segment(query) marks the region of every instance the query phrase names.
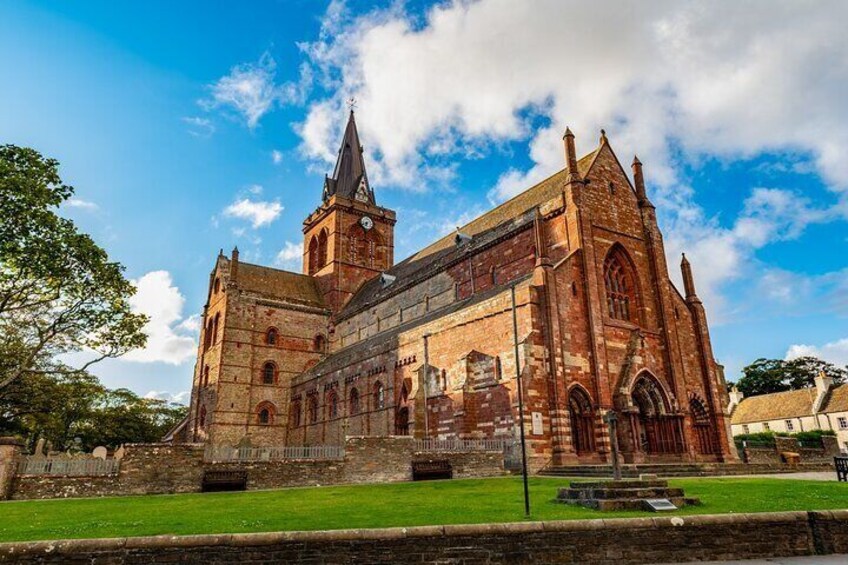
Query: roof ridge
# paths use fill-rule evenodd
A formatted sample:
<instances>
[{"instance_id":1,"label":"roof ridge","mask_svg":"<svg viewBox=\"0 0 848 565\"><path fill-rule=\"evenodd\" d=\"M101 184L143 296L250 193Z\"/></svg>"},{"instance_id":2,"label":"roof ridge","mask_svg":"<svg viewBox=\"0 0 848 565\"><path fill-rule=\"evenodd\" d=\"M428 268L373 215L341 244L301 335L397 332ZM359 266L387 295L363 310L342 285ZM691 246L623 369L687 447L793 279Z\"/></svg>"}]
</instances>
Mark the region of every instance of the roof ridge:
<instances>
[{"instance_id":1,"label":"roof ridge","mask_svg":"<svg viewBox=\"0 0 848 565\"><path fill-rule=\"evenodd\" d=\"M252 263L245 262L239 261L240 265L245 265L253 267L261 268L292 275L305 278L312 280L314 278L311 276L303 273L299 273L287 270L269 266Z\"/></svg>"}]
</instances>

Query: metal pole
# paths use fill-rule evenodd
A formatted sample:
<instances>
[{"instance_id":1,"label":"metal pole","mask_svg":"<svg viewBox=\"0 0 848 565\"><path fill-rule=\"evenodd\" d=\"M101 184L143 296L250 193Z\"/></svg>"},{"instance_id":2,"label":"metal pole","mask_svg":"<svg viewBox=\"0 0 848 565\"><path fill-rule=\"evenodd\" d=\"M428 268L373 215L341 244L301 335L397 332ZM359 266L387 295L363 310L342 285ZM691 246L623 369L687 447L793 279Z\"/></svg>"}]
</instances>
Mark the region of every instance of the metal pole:
<instances>
[{"instance_id":1,"label":"metal pole","mask_svg":"<svg viewBox=\"0 0 848 565\"><path fill-rule=\"evenodd\" d=\"M522 463L523 487L524 492L525 512L526 517L530 517L530 505L526 453L526 444L524 424L523 391L519 361L519 353L515 288L515 284L511 288L512 313L515 362L519 409L519 420Z\"/></svg>"},{"instance_id":2,"label":"metal pole","mask_svg":"<svg viewBox=\"0 0 848 565\"><path fill-rule=\"evenodd\" d=\"M423 335L424 343L424 366L423 389L423 402L425 433L425 439L429 439L429 435L428 394L427 385L429 374L429 361L428 340L431 334L426 333Z\"/></svg>"}]
</instances>

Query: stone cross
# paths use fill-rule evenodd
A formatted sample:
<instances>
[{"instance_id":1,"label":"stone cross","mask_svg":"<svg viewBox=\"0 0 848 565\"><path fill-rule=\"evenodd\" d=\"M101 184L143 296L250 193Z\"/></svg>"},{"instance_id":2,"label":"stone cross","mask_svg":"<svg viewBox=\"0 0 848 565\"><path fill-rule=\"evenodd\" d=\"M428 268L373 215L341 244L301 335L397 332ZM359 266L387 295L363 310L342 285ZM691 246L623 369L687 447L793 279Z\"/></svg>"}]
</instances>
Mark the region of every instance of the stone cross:
<instances>
[{"instance_id":1,"label":"stone cross","mask_svg":"<svg viewBox=\"0 0 848 565\"><path fill-rule=\"evenodd\" d=\"M622 478L618 454L617 423L617 415L612 409L603 416L604 421L608 424L610 440L613 475L614 480L621 480Z\"/></svg>"}]
</instances>

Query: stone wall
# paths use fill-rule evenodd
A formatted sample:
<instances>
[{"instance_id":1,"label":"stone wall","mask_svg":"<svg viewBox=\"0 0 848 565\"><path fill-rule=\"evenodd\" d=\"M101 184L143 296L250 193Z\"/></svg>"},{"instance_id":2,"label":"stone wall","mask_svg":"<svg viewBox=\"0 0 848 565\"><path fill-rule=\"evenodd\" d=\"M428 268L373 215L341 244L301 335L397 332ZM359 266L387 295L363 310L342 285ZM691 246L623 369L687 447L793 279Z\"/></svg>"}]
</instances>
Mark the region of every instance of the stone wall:
<instances>
[{"instance_id":1,"label":"stone wall","mask_svg":"<svg viewBox=\"0 0 848 565\"><path fill-rule=\"evenodd\" d=\"M66 498L200 492L204 470L247 470L249 490L337 484L398 482L412 479L411 465L413 461L433 458L448 459L453 466L455 478L483 477L504 474L502 451L416 452L413 437L393 437L377 438L355 437L347 439L344 459L330 460L287 460L251 462L204 462L204 449L202 444L129 444L117 475L79 477L26 475L14 477L11 484L11 499Z\"/></svg>"},{"instance_id":2,"label":"stone wall","mask_svg":"<svg viewBox=\"0 0 848 565\"><path fill-rule=\"evenodd\" d=\"M703 516L442 526L361 530L206 535L10 543L0 545L0 563L42 564L75 562L120 564L166 562L217 564L237 562L243 564L279 562L340 563L395 563L399 562L483 564L578 563L609 564L672 563L848 553L848 510L824 512L796 512Z\"/></svg>"},{"instance_id":3,"label":"stone wall","mask_svg":"<svg viewBox=\"0 0 848 565\"><path fill-rule=\"evenodd\" d=\"M780 464L785 462L782 456L784 452L796 453L800 455L800 463L805 464L815 464L820 463L831 464L834 457L840 454L837 437L833 436L822 436L822 448L801 447L797 439L793 437L786 437L776 436L774 448L762 447L746 447L743 451L744 462L752 464Z\"/></svg>"}]
</instances>

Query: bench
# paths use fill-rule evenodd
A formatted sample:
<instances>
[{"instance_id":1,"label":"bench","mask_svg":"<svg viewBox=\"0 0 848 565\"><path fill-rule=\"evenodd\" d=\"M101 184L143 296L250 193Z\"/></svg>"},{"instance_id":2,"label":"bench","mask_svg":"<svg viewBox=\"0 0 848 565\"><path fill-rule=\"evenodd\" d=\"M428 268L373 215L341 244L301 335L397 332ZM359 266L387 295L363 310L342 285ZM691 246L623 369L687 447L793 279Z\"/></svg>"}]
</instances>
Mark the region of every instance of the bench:
<instances>
[{"instance_id":1,"label":"bench","mask_svg":"<svg viewBox=\"0 0 848 565\"><path fill-rule=\"evenodd\" d=\"M242 491L246 490L247 484L247 471L233 470L208 470L204 472L202 483L202 492Z\"/></svg>"},{"instance_id":2,"label":"bench","mask_svg":"<svg viewBox=\"0 0 848 565\"><path fill-rule=\"evenodd\" d=\"M412 467L413 481L441 479L451 479L453 476L452 466L448 460L428 460L426 461L412 461Z\"/></svg>"},{"instance_id":3,"label":"bench","mask_svg":"<svg viewBox=\"0 0 848 565\"><path fill-rule=\"evenodd\" d=\"M834 462L837 475L838 482L848 482L848 457L844 456L834 456Z\"/></svg>"}]
</instances>

